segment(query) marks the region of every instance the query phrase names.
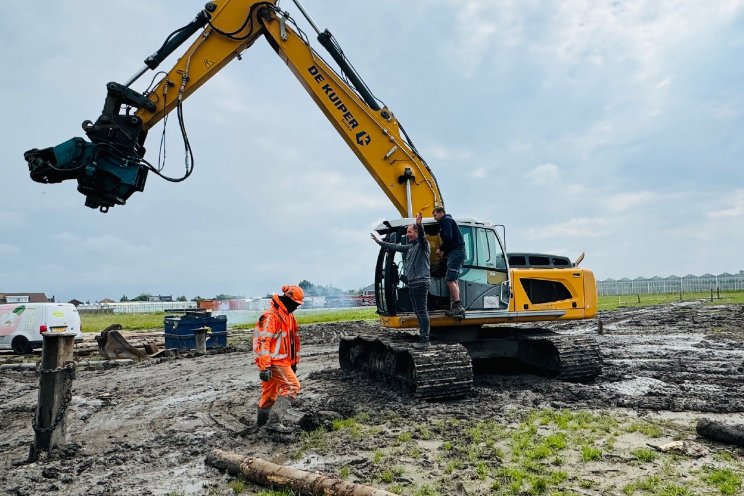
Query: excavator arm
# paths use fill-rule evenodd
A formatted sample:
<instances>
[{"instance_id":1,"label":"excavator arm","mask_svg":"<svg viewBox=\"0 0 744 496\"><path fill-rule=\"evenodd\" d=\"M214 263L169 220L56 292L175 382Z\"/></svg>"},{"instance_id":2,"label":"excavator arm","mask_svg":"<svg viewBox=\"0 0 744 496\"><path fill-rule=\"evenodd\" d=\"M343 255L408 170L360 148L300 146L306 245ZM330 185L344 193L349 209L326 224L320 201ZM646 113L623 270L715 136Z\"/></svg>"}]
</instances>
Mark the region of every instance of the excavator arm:
<instances>
[{"instance_id":1,"label":"excavator arm","mask_svg":"<svg viewBox=\"0 0 744 496\"><path fill-rule=\"evenodd\" d=\"M444 206L434 175L405 134L392 112L378 102L349 63L330 32L318 30L308 16L321 42L341 68L341 76L311 47L307 38L288 14L277 7L275 0L218 0L208 3L192 22L171 34L160 49L145 60L145 67L126 84L110 83L102 114L96 122L84 121L83 128L90 141L77 137L52 148L30 150L24 154L33 180L44 183L54 183L69 179L78 180L78 190L86 196L86 205L104 211L115 205L124 205L133 192L143 191L148 172L163 174L145 159L145 141L148 131L176 108L183 129L182 106L184 101L208 80L263 36L292 72L403 217L411 217L419 211L429 212L436 206ZM198 34L175 64L151 90L140 93L129 87L148 70L152 69L194 34ZM169 180L179 181L189 176L192 170L187 168L183 178ZM192 151L184 134L188 155Z\"/></svg>"}]
</instances>

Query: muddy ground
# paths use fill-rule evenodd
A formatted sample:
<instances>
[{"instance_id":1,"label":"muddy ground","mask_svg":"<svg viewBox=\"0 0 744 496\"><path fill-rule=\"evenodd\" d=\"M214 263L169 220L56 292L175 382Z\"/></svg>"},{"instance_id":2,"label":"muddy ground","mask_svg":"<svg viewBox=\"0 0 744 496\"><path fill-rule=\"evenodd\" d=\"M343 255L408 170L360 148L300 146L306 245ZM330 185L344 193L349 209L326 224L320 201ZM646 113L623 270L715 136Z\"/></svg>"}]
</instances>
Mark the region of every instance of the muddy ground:
<instances>
[{"instance_id":1,"label":"muddy ground","mask_svg":"<svg viewBox=\"0 0 744 496\"><path fill-rule=\"evenodd\" d=\"M556 495L653 494L666 495L743 494L744 450L697 438L694 425L701 416L744 424L744 305L717 306L699 303L603 312L604 334L597 334L597 322L559 323L550 326L561 333L591 333L597 335L604 361L603 374L591 384L570 384L531 375L478 375L473 395L458 401L430 403L410 399L367 380L343 375L337 367L336 348L340 336L380 332L375 323L359 322L302 326L303 356L298 373L304 389L294 407L294 419L302 419L306 431L285 439L245 430L241 417L254 418L260 382L244 339L233 338L234 352L97 370L78 370L67 420L68 446L37 463L24 463L34 436L30 423L36 406L38 381L33 372L3 371L0 375L0 494L142 495L147 494L260 494L265 488L244 484L203 464L207 452L219 448L298 467L340 475L348 479L409 495L550 494ZM675 452L658 448L674 440L686 443Z\"/></svg>"}]
</instances>

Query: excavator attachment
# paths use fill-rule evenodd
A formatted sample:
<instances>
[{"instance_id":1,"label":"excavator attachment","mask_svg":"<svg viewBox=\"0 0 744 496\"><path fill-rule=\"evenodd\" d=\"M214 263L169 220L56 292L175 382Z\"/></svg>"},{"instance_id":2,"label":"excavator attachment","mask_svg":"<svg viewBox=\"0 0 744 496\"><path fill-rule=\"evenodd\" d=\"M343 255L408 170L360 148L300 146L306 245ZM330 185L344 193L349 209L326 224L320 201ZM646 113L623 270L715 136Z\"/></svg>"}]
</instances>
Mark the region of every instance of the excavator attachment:
<instances>
[{"instance_id":1,"label":"excavator attachment","mask_svg":"<svg viewBox=\"0 0 744 496\"><path fill-rule=\"evenodd\" d=\"M144 352L135 348L129 344L119 331L123 328L118 324L113 324L105 329L100 335L96 337L100 354L105 358L110 360L117 359L132 359L136 361L143 361L150 358Z\"/></svg>"},{"instance_id":2,"label":"excavator attachment","mask_svg":"<svg viewBox=\"0 0 744 496\"><path fill-rule=\"evenodd\" d=\"M54 147L28 150L24 154L32 180L42 183L57 183L67 180L77 180L79 192L86 196L85 205L106 212L112 206L125 204L127 199L135 192L144 190L148 169L143 159L145 151L142 145L146 136L140 117L119 112L123 105L154 109L154 104L142 95L117 83L111 82L107 86L108 93L102 113L95 123L84 121L82 127L91 142L77 136Z\"/></svg>"}]
</instances>

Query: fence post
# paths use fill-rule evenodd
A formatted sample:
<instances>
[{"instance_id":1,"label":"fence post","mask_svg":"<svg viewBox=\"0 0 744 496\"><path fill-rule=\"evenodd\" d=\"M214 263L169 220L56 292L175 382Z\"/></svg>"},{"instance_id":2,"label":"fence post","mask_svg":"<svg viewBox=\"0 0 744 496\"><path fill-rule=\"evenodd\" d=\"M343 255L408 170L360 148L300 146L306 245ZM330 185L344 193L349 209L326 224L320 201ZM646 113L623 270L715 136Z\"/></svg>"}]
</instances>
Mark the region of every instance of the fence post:
<instances>
[{"instance_id":1,"label":"fence post","mask_svg":"<svg viewBox=\"0 0 744 496\"><path fill-rule=\"evenodd\" d=\"M38 404L32 424L35 434L35 439L29 454L29 461L37 461L40 450L48 452L66 441L65 424L66 411L72 397L71 389L73 380L75 376L75 364L73 360L73 352L75 333L60 333L48 332L43 334L43 343L41 365L39 372L39 383Z\"/></svg>"},{"instance_id":2,"label":"fence post","mask_svg":"<svg viewBox=\"0 0 744 496\"><path fill-rule=\"evenodd\" d=\"M202 354L206 354L207 352L206 344L207 334L211 329L207 326L194 329L195 341L195 348L198 353Z\"/></svg>"}]
</instances>

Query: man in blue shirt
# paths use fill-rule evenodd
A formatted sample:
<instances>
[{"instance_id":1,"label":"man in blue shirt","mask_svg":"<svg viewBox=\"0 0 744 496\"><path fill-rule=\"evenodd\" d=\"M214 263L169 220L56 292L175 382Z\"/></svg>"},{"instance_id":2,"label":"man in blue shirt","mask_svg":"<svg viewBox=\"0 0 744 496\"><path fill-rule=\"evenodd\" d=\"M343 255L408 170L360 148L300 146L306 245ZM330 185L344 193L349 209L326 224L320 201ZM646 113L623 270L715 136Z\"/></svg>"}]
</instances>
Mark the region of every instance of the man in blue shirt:
<instances>
[{"instance_id":1,"label":"man in blue shirt","mask_svg":"<svg viewBox=\"0 0 744 496\"><path fill-rule=\"evenodd\" d=\"M460 290L458 280L465 258L465 245L463 237L457 224L451 216L445 212L444 207L436 207L431 213L440 226L440 235L442 242L441 246L437 250L437 255L446 257L447 265L446 282L449 290L451 301L451 309L444 311L446 315L460 318L464 318L465 314L465 310L460 300Z\"/></svg>"}]
</instances>

